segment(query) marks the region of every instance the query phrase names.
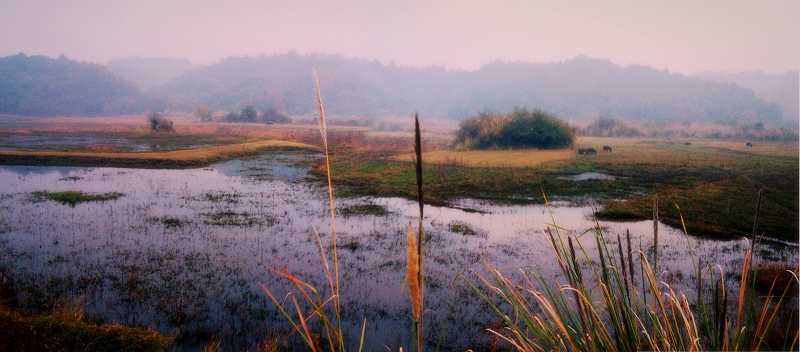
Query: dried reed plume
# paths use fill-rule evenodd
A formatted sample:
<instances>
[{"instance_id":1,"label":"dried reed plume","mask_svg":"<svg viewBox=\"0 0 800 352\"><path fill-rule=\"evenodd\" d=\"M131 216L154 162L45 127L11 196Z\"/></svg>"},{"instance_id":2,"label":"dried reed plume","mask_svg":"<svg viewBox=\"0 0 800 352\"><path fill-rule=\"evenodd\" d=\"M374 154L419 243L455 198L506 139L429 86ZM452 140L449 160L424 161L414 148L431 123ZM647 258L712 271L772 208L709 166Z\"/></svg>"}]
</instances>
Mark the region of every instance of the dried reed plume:
<instances>
[{"instance_id":1,"label":"dried reed plume","mask_svg":"<svg viewBox=\"0 0 800 352\"><path fill-rule=\"evenodd\" d=\"M330 297L324 298L312 285L297 278L283 265L281 270L269 269L278 275L290 280L307 304L313 308L305 314L295 293L289 293L285 299L290 299L296 313L297 321L267 287L261 286L294 328L291 333L297 332L312 352L322 348L314 338L311 330L307 323L313 316L318 316L322 321L322 327L327 339L327 347L332 351L345 351L344 336L342 328L342 323L340 294L338 253L337 240L335 228L335 211L329 160L328 145L323 106L316 73L314 70L313 74L317 115L319 119L319 127L324 145L331 219L331 230L333 245L333 276L331 273L323 246L316 228L312 228L314 233L316 247L322 259L322 263L331 293ZM325 306L331 303L334 307L336 317L332 318L327 317ZM364 337L366 326L366 318L362 326L359 352L363 347Z\"/></svg>"},{"instance_id":2,"label":"dried reed plume","mask_svg":"<svg viewBox=\"0 0 800 352\"><path fill-rule=\"evenodd\" d=\"M418 280L419 276L419 254L415 235L413 225L409 225L408 240L408 253L407 276L408 285L413 307L414 322L419 321L421 315L422 301L422 297Z\"/></svg>"},{"instance_id":3,"label":"dried reed plume","mask_svg":"<svg viewBox=\"0 0 800 352\"><path fill-rule=\"evenodd\" d=\"M415 141L414 146L415 154L415 171L417 184L419 211L418 233L416 243L416 266L415 271L417 271L416 278L412 278L417 282L418 291L417 295L412 292L412 303L414 307L416 339L416 351L423 351L424 331L424 248L423 222L424 208L424 195L422 185L422 163L421 140L421 132L418 115L415 113ZM409 284L411 286L412 277L409 272ZM409 262L409 271L411 270L411 262ZM411 247L411 243L409 243L409 251ZM411 258L411 252L408 257Z\"/></svg>"}]
</instances>

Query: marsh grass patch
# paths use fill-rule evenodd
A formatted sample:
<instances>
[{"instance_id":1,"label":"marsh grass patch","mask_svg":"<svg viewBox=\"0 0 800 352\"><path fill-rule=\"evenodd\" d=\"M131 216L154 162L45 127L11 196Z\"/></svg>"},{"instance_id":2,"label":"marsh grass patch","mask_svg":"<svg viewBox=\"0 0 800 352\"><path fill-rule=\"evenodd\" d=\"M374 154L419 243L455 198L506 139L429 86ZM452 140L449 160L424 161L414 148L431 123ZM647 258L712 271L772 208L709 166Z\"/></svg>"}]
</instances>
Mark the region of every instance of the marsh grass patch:
<instances>
[{"instance_id":1,"label":"marsh grass patch","mask_svg":"<svg viewBox=\"0 0 800 352\"><path fill-rule=\"evenodd\" d=\"M239 202L240 195L236 193L214 192L210 191L203 194L200 198L203 200L215 203L223 202L229 204L238 204Z\"/></svg>"},{"instance_id":2,"label":"marsh grass patch","mask_svg":"<svg viewBox=\"0 0 800 352\"><path fill-rule=\"evenodd\" d=\"M77 181L83 179L83 177L79 176L65 176L58 180L63 181Z\"/></svg>"},{"instance_id":3,"label":"marsh grass patch","mask_svg":"<svg viewBox=\"0 0 800 352\"><path fill-rule=\"evenodd\" d=\"M468 222L456 220L451 222L447 225L451 232L461 234L465 236L471 236L484 238L488 238L488 233L480 229L473 228Z\"/></svg>"},{"instance_id":4,"label":"marsh grass patch","mask_svg":"<svg viewBox=\"0 0 800 352\"><path fill-rule=\"evenodd\" d=\"M30 198L32 202L39 202L45 200L51 200L59 202L63 204L67 204L73 207L77 204L83 202L104 201L113 200L124 196L124 194L119 192L99 193L85 193L81 191L69 190L70 191L54 192L38 191L32 192Z\"/></svg>"},{"instance_id":5,"label":"marsh grass patch","mask_svg":"<svg viewBox=\"0 0 800 352\"><path fill-rule=\"evenodd\" d=\"M237 212L228 210L211 213L202 213L200 214L207 218L203 222L208 225L219 226L225 226L248 227L260 225L272 226L278 223L278 218L272 214L256 215L245 212Z\"/></svg>"},{"instance_id":6,"label":"marsh grass patch","mask_svg":"<svg viewBox=\"0 0 800 352\"><path fill-rule=\"evenodd\" d=\"M343 207L339 209L339 214L346 218L357 216L386 216L390 214L386 206L372 203L365 203L363 204L357 204Z\"/></svg>"},{"instance_id":7,"label":"marsh grass patch","mask_svg":"<svg viewBox=\"0 0 800 352\"><path fill-rule=\"evenodd\" d=\"M150 218L150 221L154 223L159 222L163 224L165 228L179 228L191 222L188 220L165 216L160 218L156 217Z\"/></svg>"}]
</instances>

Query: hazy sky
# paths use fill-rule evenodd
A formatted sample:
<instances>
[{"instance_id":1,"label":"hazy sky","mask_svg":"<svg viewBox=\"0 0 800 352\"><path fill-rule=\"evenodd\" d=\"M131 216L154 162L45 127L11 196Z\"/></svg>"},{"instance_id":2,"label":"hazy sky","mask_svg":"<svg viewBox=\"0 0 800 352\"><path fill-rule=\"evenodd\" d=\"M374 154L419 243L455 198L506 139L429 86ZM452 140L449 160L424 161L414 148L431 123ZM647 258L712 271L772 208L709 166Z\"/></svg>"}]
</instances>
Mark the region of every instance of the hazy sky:
<instances>
[{"instance_id":1,"label":"hazy sky","mask_svg":"<svg viewBox=\"0 0 800 352\"><path fill-rule=\"evenodd\" d=\"M280 54L293 50L300 54L315 53L338 54L406 66L443 66L456 69L475 69L492 60L543 62L567 60L579 55L608 59L622 66L639 64L689 75L701 71L764 71L768 73L779 73L800 68L800 0L760 1L717 0L665 1L574 1L368 0L358 1L266 0L262 1L232 0L221 1L181 0L0 0L0 57L21 53L56 57L63 54L72 59L101 63L130 56L187 58L196 64L210 64L230 56L248 56Z\"/></svg>"}]
</instances>

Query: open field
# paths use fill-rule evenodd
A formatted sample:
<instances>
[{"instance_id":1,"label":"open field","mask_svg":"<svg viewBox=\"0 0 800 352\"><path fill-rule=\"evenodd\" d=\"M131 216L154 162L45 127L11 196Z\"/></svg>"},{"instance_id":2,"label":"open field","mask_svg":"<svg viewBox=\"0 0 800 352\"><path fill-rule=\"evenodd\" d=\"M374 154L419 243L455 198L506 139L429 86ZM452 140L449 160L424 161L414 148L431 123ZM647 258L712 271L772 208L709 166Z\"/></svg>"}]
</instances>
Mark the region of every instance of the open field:
<instances>
[{"instance_id":1,"label":"open field","mask_svg":"<svg viewBox=\"0 0 800 352\"><path fill-rule=\"evenodd\" d=\"M462 165L468 167L484 167L515 168L539 166L546 163L550 163L560 161L567 161L576 157L574 151L570 150L520 150L498 151L465 151L439 150L438 151L428 152L423 154L423 158L427 163L438 164L451 164ZM412 154L403 154L395 157L396 160L405 161L412 161Z\"/></svg>"}]
</instances>

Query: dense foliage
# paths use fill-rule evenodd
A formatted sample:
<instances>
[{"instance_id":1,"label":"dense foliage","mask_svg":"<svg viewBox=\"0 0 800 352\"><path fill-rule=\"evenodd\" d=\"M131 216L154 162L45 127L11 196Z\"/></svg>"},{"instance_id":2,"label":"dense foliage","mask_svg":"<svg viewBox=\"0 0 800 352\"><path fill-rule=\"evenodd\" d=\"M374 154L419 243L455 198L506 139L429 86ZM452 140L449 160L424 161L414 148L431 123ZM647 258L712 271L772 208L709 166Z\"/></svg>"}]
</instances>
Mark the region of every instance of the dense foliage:
<instances>
[{"instance_id":1,"label":"dense foliage","mask_svg":"<svg viewBox=\"0 0 800 352\"><path fill-rule=\"evenodd\" d=\"M522 149L526 148L555 149L572 147L575 136L573 129L566 123L540 110L515 109L512 114L494 114L484 113L462 122L455 141L457 147L463 147L469 149Z\"/></svg>"}]
</instances>

